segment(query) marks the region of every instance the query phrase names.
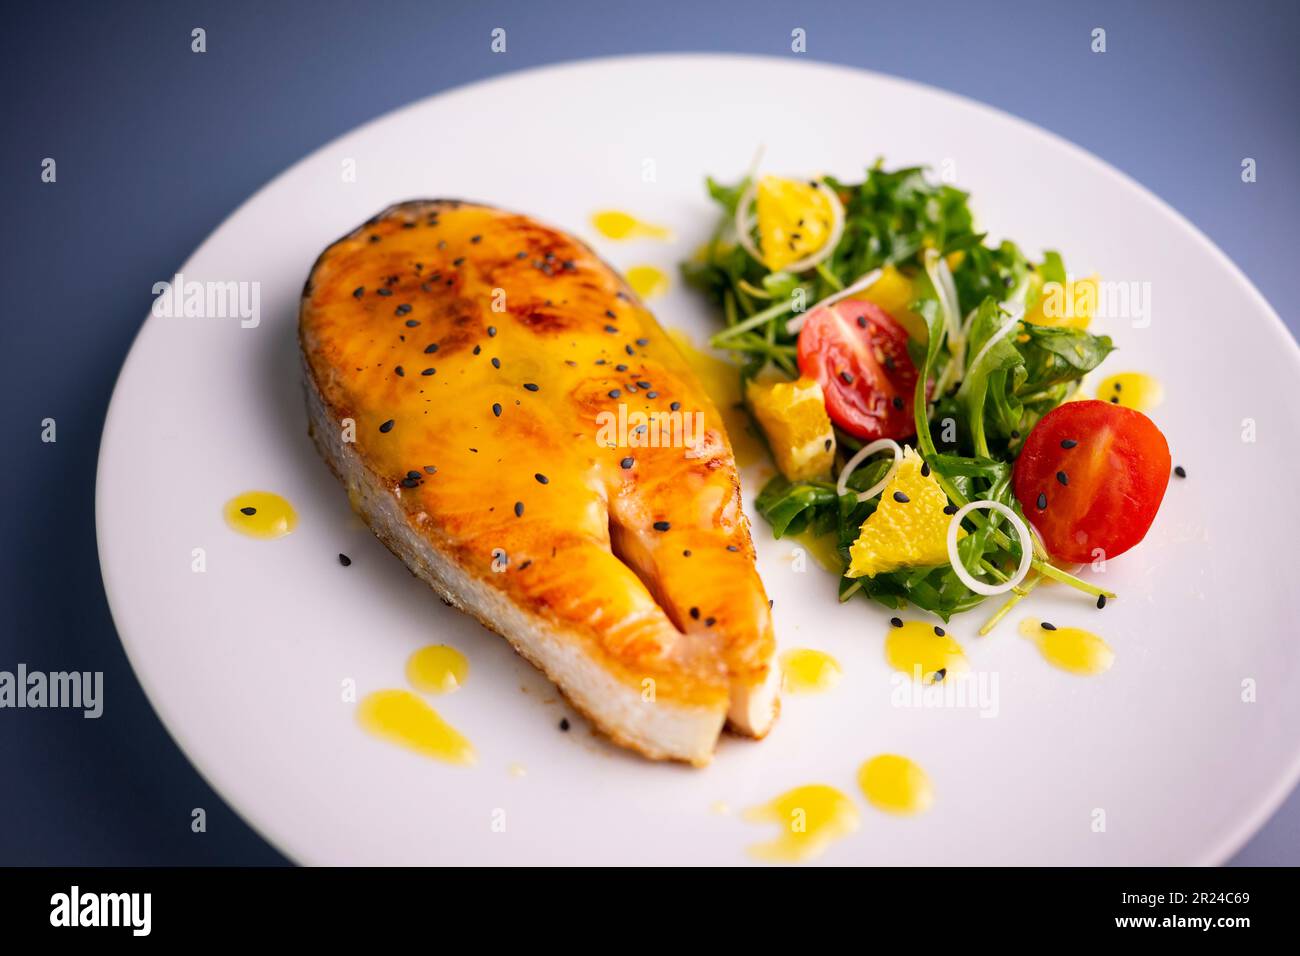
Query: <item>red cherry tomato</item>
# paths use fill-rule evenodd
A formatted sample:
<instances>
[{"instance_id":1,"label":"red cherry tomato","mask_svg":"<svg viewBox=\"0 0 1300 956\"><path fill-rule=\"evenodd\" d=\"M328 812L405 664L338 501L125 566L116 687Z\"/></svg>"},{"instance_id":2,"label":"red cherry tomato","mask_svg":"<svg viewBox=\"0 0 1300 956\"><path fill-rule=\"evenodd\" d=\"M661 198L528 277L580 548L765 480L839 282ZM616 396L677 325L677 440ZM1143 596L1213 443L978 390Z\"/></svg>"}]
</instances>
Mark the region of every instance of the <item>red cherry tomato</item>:
<instances>
[{"instance_id":1,"label":"red cherry tomato","mask_svg":"<svg viewBox=\"0 0 1300 956\"><path fill-rule=\"evenodd\" d=\"M1079 563L1118 556L1140 542L1153 522L1169 481L1171 460L1165 437L1150 419L1136 411L1103 401L1080 401L1063 404L1043 417L1031 431L1014 466L1013 489L1023 511L1039 533L1048 552L1056 559Z\"/></svg>"},{"instance_id":2,"label":"red cherry tomato","mask_svg":"<svg viewBox=\"0 0 1300 956\"><path fill-rule=\"evenodd\" d=\"M913 397L918 374L907 350L908 335L901 325L879 306L867 301L848 299L809 312L798 338L798 365L802 375L816 379L822 387L829 416L833 422L847 433L865 441L886 437L900 440L914 434Z\"/></svg>"}]
</instances>

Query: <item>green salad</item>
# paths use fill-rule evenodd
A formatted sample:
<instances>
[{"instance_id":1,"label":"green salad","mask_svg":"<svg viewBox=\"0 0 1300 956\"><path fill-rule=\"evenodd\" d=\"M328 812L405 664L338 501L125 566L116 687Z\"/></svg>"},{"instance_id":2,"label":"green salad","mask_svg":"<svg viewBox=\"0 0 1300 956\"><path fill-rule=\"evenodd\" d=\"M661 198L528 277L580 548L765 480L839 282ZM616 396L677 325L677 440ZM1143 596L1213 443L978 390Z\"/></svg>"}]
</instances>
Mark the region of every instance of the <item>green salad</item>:
<instances>
[{"instance_id":1,"label":"green salad","mask_svg":"<svg viewBox=\"0 0 1300 956\"><path fill-rule=\"evenodd\" d=\"M914 605L947 619L996 595L1003 602L986 629L1045 577L1063 582L1103 604L1114 594L1073 574L1078 565L1114 557L1141 541L1159 506L1169 475L1168 445L1148 418L1119 401L1079 401L1080 380L1103 362L1115 347L1109 337L1088 331L1098 299L1096 278L1072 279L1055 251L1033 260L1013 241L992 242L976 226L967 192L931 179L920 166L887 170L877 161L858 182L752 175L733 185L706 181L721 214L710 241L682 268L687 282L717 304L721 325L709 344L736 357L746 401L781 471L758 494L757 508L776 536L814 535L832 542L841 567L840 600L863 596L892 608Z\"/></svg>"}]
</instances>

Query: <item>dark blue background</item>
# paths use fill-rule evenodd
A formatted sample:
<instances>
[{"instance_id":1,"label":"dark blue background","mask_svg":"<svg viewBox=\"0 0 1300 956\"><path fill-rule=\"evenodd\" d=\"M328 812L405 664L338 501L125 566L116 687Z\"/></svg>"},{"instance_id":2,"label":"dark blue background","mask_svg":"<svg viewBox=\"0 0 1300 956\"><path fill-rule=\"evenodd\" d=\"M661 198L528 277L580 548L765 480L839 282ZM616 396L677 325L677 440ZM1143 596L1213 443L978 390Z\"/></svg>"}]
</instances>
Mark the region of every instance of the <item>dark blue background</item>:
<instances>
[{"instance_id":1,"label":"dark blue background","mask_svg":"<svg viewBox=\"0 0 1300 956\"><path fill-rule=\"evenodd\" d=\"M543 2L43 3L6 11L0 61L7 72L2 185L4 196L3 432L0 668L103 670L106 714L95 722L69 711L0 711L0 864L278 863L283 859L228 810L189 765L151 711L122 653L104 598L95 547L93 496L99 434L115 377L151 301L151 284L171 274L236 205L295 160L350 128L399 105L475 79L555 61L631 52L726 50L789 56L790 29L808 30L808 56L905 76L981 99L1066 136L1143 182L1190 218L1241 266L1295 330L1300 210L1296 170L1300 147L1300 14L1295 2L849 2ZM1236 862L1300 864L1300 799L1295 795ZM489 55L490 29L508 29L509 54ZM1238 173L1246 155L1258 160L1258 183L1243 187ZM1107 28L1108 53L1087 52L1094 26ZM208 833L189 832L193 807L208 808ZM57 418L58 444L41 444L39 422ZM190 53L190 29L207 29L208 53ZM44 156L58 161L58 183L39 181ZM1201 327L1231 334L1231 315Z\"/></svg>"}]
</instances>

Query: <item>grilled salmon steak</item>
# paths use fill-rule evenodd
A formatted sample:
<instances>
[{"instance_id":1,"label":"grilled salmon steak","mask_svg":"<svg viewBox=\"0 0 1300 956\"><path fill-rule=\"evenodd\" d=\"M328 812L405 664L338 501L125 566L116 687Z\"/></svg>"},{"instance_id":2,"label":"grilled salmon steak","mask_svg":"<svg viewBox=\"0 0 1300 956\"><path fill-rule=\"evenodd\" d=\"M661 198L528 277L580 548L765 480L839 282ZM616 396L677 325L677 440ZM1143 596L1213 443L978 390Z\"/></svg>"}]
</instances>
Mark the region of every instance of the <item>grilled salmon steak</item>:
<instances>
[{"instance_id":1,"label":"grilled salmon steak","mask_svg":"<svg viewBox=\"0 0 1300 956\"><path fill-rule=\"evenodd\" d=\"M395 205L324 251L304 287L299 330L313 439L373 532L443 598L500 634L559 686L575 707L613 740L650 758L708 763L725 721L738 733L762 738L776 717L779 685L769 604L757 572L731 448L719 415L683 358L624 281L582 242L520 214L455 201L416 201Z\"/></svg>"}]
</instances>

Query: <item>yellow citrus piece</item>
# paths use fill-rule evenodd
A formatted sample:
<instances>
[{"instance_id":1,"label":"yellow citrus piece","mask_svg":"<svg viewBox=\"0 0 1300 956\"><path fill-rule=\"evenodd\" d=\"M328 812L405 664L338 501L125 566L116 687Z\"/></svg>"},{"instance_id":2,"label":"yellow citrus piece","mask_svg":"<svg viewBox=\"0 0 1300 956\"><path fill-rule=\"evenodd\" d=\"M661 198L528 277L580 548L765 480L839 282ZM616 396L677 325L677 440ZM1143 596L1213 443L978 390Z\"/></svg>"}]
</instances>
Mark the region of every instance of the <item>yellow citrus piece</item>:
<instances>
[{"instance_id":1,"label":"yellow citrus piece","mask_svg":"<svg viewBox=\"0 0 1300 956\"><path fill-rule=\"evenodd\" d=\"M922 474L923 461L911 447L904 449L904 456L892 480L882 493L878 507L862 524L859 536L850 548L850 567L846 573L848 577L873 576L902 568L938 566L949 562L946 539L950 518L943 510L948 504L948 498L931 473Z\"/></svg>"},{"instance_id":2,"label":"yellow citrus piece","mask_svg":"<svg viewBox=\"0 0 1300 956\"><path fill-rule=\"evenodd\" d=\"M823 392L819 383L812 378L801 378L795 381L748 381L746 394L750 407L764 432L779 469L789 480L804 480L828 476L833 462L835 445L833 429L825 407Z\"/></svg>"},{"instance_id":3,"label":"yellow citrus piece","mask_svg":"<svg viewBox=\"0 0 1300 956\"><path fill-rule=\"evenodd\" d=\"M1024 321L1035 325L1066 328L1087 329L1096 311L1099 291L1098 287L1099 277L1095 275L1084 279L1068 280L1065 284L1053 283L1045 285L1037 302L1025 315Z\"/></svg>"},{"instance_id":4,"label":"yellow citrus piece","mask_svg":"<svg viewBox=\"0 0 1300 956\"><path fill-rule=\"evenodd\" d=\"M910 279L891 264L882 267L880 277L862 293L862 297L881 307L900 323L912 338L920 342L928 341L928 329L924 318L911 310L910 306L917 297Z\"/></svg>"},{"instance_id":5,"label":"yellow citrus piece","mask_svg":"<svg viewBox=\"0 0 1300 956\"><path fill-rule=\"evenodd\" d=\"M760 245L765 265L775 272L819 250L829 238L832 227L832 205L824 190L807 182L765 175L757 184L755 199Z\"/></svg>"}]
</instances>

